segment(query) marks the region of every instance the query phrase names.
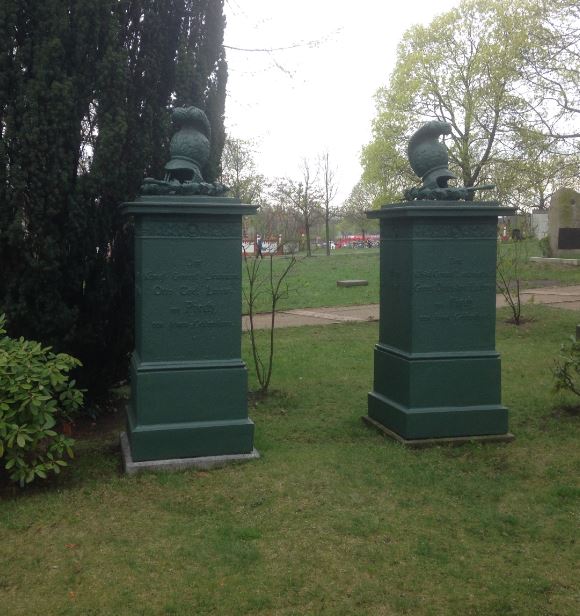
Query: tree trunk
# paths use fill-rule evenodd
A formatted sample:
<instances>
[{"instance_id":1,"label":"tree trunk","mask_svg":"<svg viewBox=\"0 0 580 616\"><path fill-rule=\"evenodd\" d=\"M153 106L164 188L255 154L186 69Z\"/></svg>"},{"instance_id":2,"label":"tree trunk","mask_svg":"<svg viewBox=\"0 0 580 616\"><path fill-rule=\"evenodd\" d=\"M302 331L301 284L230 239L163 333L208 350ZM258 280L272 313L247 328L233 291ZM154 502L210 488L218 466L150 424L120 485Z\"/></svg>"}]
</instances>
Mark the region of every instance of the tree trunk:
<instances>
[{"instance_id":1,"label":"tree trunk","mask_svg":"<svg viewBox=\"0 0 580 616\"><path fill-rule=\"evenodd\" d=\"M306 245L307 257L311 257L312 256L311 252L310 235L310 223L308 219L309 218L305 218L305 233Z\"/></svg>"},{"instance_id":2,"label":"tree trunk","mask_svg":"<svg viewBox=\"0 0 580 616\"><path fill-rule=\"evenodd\" d=\"M326 207L325 216L325 227L326 249L326 255L330 257L330 244L329 223L329 209L330 208Z\"/></svg>"}]
</instances>

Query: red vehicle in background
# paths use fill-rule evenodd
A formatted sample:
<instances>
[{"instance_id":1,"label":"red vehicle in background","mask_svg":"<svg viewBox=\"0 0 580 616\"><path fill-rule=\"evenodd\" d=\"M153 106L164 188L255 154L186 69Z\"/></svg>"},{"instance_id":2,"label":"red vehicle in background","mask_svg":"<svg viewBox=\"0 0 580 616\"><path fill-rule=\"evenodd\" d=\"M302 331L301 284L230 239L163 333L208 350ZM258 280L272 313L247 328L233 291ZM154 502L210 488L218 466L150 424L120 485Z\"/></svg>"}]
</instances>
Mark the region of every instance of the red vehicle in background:
<instances>
[{"instance_id":1,"label":"red vehicle in background","mask_svg":"<svg viewBox=\"0 0 580 616\"><path fill-rule=\"evenodd\" d=\"M380 236L377 234L363 236L361 235L348 235L336 240L336 248L370 248L379 246Z\"/></svg>"}]
</instances>

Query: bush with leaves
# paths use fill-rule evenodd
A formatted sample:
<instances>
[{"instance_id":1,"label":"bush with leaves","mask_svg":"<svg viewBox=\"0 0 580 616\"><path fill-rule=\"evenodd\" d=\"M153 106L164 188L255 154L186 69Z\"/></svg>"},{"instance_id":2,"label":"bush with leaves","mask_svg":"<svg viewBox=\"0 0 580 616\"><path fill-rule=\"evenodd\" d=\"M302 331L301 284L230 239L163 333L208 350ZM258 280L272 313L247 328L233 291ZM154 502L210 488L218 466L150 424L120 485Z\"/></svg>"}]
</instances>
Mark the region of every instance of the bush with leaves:
<instances>
[{"instance_id":1,"label":"bush with leaves","mask_svg":"<svg viewBox=\"0 0 580 616\"><path fill-rule=\"evenodd\" d=\"M573 337L572 335L567 343L562 344L559 357L556 361L553 369L553 373L555 380L555 391L568 391L580 397L580 341Z\"/></svg>"},{"instance_id":2,"label":"bush with leaves","mask_svg":"<svg viewBox=\"0 0 580 616\"><path fill-rule=\"evenodd\" d=\"M542 253L542 256L546 258L550 258L554 256L551 248L550 243L549 237L546 236L539 240L539 246Z\"/></svg>"},{"instance_id":3,"label":"bush with leaves","mask_svg":"<svg viewBox=\"0 0 580 616\"><path fill-rule=\"evenodd\" d=\"M73 458L74 440L57 431L58 423L69 420L83 403L83 393L75 387L75 382L67 376L71 369L80 366L80 361L66 354L55 354L37 342L11 338L6 335L4 315L0 315L0 477L6 473L11 480L23 486L37 478L45 479L50 472L58 474L63 466L67 465L65 457Z\"/></svg>"}]
</instances>

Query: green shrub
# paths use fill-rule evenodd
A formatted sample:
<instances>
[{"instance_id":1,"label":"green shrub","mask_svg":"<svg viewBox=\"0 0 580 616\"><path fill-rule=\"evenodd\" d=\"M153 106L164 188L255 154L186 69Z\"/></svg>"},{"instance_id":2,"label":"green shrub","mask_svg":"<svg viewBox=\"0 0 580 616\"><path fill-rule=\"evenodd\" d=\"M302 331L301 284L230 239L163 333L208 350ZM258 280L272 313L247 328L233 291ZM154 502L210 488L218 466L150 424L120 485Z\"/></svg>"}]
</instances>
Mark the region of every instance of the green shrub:
<instances>
[{"instance_id":1,"label":"green shrub","mask_svg":"<svg viewBox=\"0 0 580 616\"><path fill-rule=\"evenodd\" d=\"M12 339L6 335L4 315L0 315L0 477L6 473L12 481L17 482L22 486L38 478L45 479L50 472L59 473L62 466L66 466L65 456L72 458L74 440L56 431L58 422L67 421L83 402L83 393L75 387L75 381L69 379L68 372L81 364L78 360L66 354L53 354L49 347L43 348L40 343L23 339Z\"/></svg>"},{"instance_id":2,"label":"green shrub","mask_svg":"<svg viewBox=\"0 0 580 616\"><path fill-rule=\"evenodd\" d=\"M539 244L542 254L542 256L548 258L553 257L552 249L551 249L549 237L545 236L547 237L543 237L539 242Z\"/></svg>"},{"instance_id":3,"label":"green shrub","mask_svg":"<svg viewBox=\"0 0 580 616\"><path fill-rule=\"evenodd\" d=\"M580 396L580 342L571 335L570 341L562 345L559 358L555 363L553 371L555 382L555 390L560 391L564 390Z\"/></svg>"}]
</instances>

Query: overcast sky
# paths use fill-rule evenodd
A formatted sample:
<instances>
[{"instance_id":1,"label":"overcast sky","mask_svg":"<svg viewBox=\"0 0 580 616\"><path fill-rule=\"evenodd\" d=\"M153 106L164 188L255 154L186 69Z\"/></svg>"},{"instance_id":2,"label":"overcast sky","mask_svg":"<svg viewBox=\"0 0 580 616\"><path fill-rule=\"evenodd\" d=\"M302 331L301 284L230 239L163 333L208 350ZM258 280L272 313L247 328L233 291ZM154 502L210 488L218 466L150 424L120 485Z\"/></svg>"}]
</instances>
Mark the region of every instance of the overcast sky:
<instances>
[{"instance_id":1,"label":"overcast sky","mask_svg":"<svg viewBox=\"0 0 580 616\"><path fill-rule=\"evenodd\" d=\"M373 95L379 87L386 84L395 62L397 45L406 29L417 23L427 24L436 15L458 5L459 0L359 0L355 2L340 2L336 0L225 0L226 22L225 45L246 49L273 49L302 45L294 48L268 53L227 49L229 73L226 109L226 128L231 137L255 140L258 170L268 176L289 176L299 180L301 160L306 157L312 161L325 149L329 151L331 163L337 170L339 190L335 206L345 199L361 174L359 159L362 146L370 140L371 125L375 112Z\"/></svg>"}]
</instances>

